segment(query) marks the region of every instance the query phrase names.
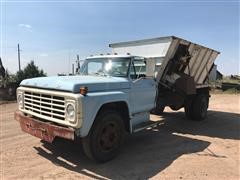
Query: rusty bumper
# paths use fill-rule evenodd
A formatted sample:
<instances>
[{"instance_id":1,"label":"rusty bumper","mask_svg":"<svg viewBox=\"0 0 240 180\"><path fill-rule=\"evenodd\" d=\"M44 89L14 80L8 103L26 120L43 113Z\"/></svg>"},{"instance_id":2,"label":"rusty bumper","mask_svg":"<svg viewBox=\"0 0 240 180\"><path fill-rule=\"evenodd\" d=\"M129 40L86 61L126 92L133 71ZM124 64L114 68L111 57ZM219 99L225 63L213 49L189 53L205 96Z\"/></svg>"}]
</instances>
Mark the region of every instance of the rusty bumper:
<instances>
[{"instance_id":1,"label":"rusty bumper","mask_svg":"<svg viewBox=\"0 0 240 180\"><path fill-rule=\"evenodd\" d=\"M52 124L48 122L44 122L25 116L22 112L18 111L16 111L14 115L16 120L20 122L20 124L22 131L23 131L39 138L45 141L52 143L55 137L59 137L67 139L74 140L74 129L63 127Z\"/></svg>"}]
</instances>

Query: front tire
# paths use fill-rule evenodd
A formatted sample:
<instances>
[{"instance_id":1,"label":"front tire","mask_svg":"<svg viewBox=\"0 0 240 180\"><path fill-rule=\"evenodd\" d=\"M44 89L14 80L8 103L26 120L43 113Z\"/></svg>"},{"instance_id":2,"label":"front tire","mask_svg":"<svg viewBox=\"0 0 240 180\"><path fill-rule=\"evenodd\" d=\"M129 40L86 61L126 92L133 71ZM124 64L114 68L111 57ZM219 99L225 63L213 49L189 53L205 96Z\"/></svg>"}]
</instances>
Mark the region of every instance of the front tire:
<instances>
[{"instance_id":1,"label":"front tire","mask_svg":"<svg viewBox=\"0 0 240 180\"><path fill-rule=\"evenodd\" d=\"M90 158L98 162L102 162L102 163L110 160L114 158L118 154L124 138L124 126L122 117L116 112L114 111L104 111L97 116L93 125L87 137L83 138L82 142L83 146L83 149L86 155Z\"/></svg>"}]
</instances>

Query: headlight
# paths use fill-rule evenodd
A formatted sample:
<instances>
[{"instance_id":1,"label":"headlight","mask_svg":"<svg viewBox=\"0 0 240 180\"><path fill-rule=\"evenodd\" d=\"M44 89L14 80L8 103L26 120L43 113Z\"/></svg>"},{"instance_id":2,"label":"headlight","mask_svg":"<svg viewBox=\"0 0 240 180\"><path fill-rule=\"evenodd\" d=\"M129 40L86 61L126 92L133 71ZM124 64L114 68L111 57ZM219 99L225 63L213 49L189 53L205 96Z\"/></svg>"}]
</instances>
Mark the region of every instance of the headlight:
<instances>
[{"instance_id":1,"label":"headlight","mask_svg":"<svg viewBox=\"0 0 240 180\"><path fill-rule=\"evenodd\" d=\"M23 93L19 93L17 97L17 101L18 101L19 108L23 108L24 106Z\"/></svg>"},{"instance_id":2,"label":"headlight","mask_svg":"<svg viewBox=\"0 0 240 180\"><path fill-rule=\"evenodd\" d=\"M66 117L68 121L69 119L69 122L74 123L76 122L75 113L75 105L72 103L67 103L66 110Z\"/></svg>"}]
</instances>

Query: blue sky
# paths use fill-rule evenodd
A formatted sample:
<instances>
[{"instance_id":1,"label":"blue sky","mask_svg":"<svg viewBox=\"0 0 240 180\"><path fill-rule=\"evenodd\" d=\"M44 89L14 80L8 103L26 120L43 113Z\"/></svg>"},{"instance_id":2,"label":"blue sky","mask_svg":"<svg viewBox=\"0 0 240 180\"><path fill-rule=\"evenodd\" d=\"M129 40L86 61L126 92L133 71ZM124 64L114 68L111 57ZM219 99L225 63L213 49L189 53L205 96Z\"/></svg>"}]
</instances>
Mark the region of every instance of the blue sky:
<instances>
[{"instance_id":1,"label":"blue sky","mask_svg":"<svg viewBox=\"0 0 240 180\"><path fill-rule=\"evenodd\" d=\"M82 59L92 54L106 53L112 51L108 48L108 44L113 42L133 40L163 36L173 35L205 45L221 52L216 62L219 70L225 74L239 74L239 2L235 1L201 2L192 1L150 2L146 1L130 2L110 2L104 1L98 2L94 1L88 2L30 2L3 1L1 4L1 26L2 40L1 55L2 59L5 66L11 73L15 73L18 69L17 60L17 44L20 42L22 67L32 60L49 75L54 75L71 71L71 64L75 62L76 54L79 54Z\"/></svg>"}]
</instances>

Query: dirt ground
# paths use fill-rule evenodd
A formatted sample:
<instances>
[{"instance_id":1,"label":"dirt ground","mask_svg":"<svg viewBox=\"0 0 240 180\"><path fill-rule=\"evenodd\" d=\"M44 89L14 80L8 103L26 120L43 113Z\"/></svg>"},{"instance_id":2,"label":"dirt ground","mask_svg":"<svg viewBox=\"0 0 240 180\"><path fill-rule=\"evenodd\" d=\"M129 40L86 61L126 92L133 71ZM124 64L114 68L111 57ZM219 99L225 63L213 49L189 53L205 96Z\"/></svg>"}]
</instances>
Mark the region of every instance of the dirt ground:
<instances>
[{"instance_id":1,"label":"dirt ground","mask_svg":"<svg viewBox=\"0 0 240 180\"><path fill-rule=\"evenodd\" d=\"M185 120L183 110L175 112L167 109L162 117L152 116L153 119L161 119L163 124L157 128L143 131L133 135L127 135L125 143L119 156L110 162L103 164L98 164L87 159L83 154L82 149L80 144L69 142L59 142L55 144L47 144L32 136L21 132L19 125L13 118L13 114L17 107L15 103L0 105L1 152L1 179L106 179L195 179L217 179L225 179L229 180L236 179L240 179L240 115L240 95L234 95L218 94L211 97L209 111L207 120L200 122L196 122Z\"/></svg>"}]
</instances>

